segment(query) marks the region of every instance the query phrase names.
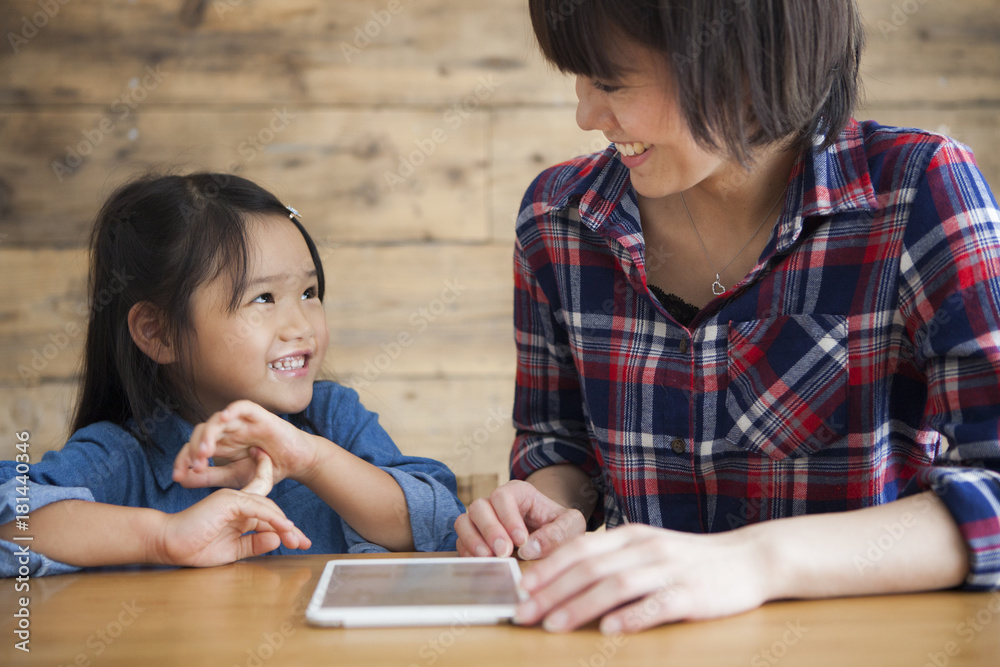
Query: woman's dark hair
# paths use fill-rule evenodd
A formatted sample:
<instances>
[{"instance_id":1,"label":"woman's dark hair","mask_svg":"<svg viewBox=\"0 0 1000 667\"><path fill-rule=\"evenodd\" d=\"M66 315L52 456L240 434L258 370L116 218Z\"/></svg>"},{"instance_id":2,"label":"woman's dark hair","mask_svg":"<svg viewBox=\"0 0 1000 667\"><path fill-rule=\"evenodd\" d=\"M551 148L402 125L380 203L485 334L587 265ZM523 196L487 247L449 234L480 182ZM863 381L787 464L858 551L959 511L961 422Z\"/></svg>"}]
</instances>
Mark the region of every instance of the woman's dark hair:
<instances>
[{"instance_id":1,"label":"woman's dark hair","mask_svg":"<svg viewBox=\"0 0 1000 667\"><path fill-rule=\"evenodd\" d=\"M544 56L564 72L613 82L628 70L618 46L623 38L662 53L672 73L680 107L692 135L702 146L724 150L746 164L752 148L787 140L802 151L811 145L815 134L825 134L824 148L832 144L850 119L859 94L858 79L864 32L855 0L530 0L531 23Z\"/></svg>"},{"instance_id":2,"label":"woman's dark hair","mask_svg":"<svg viewBox=\"0 0 1000 667\"><path fill-rule=\"evenodd\" d=\"M324 298L325 282L320 256L310 235L274 195L242 177L217 173L196 173L188 175L149 175L120 186L99 211L91 237L91 270L89 280L89 319L80 392L73 423L73 431L104 419L123 426L131 418L135 421L134 431L145 446L155 446L150 439L151 426L170 412L200 414L190 378L160 366L137 347L130 334L128 318L131 307L146 301L159 312L165 337L180 354L189 349L188 340L191 333L191 298L198 286L227 275L233 285L228 309L235 312L245 292L251 252L247 222L251 217L272 214L288 217L305 238L317 275L319 299Z\"/></svg>"}]
</instances>

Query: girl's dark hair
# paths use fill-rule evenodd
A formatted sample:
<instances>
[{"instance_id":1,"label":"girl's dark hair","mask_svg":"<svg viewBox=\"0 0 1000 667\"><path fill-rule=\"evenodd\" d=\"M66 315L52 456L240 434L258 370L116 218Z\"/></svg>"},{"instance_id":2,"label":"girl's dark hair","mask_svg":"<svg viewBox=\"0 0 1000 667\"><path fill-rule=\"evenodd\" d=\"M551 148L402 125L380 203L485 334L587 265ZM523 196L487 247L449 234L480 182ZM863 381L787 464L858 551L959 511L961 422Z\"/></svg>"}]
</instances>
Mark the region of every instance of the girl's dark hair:
<instances>
[{"instance_id":1,"label":"girl's dark hair","mask_svg":"<svg viewBox=\"0 0 1000 667\"><path fill-rule=\"evenodd\" d=\"M544 56L564 72L613 82L629 69L618 46L624 38L662 53L672 73L679 105L693 137L705 147L724 150L746 164L752 148L786 140L801 150L808 148L817 132L825 135L824 147L831 146L850 119L858 97L859 62L864 40L863 27L855 0L530 0L531 23Z\"/></svg>"},{"instance_id":2,"label":"girl's dark hair","mask_svg":"<svg viewBox=\"0 0 1000 667\"><path fill-rule=\"evenodd\" d=\"M73 431L104 419L122 426L131 418L136 422L135 432L145 446L155 446L149 438L153 425L171 412L201 415L189 377L163 368L138 348L129 333L128 313L136 303L147 302L159 311L166 339L181 355L186 352L191 331L190 299L198 286L228 274L232 288L228 309L235 312L245 292L251 253L247 222L250 217L270 214L291 217L288 209L271 193L242 177L217 173L196 173L188 175L150 175L124 184L111 195L98 214L91 237L91 270L89 280L89 319L80 392L73 423ZM324 298L325 282L321 260L315 244L297 219L290 217L305 239L317 273L319 299Z\"/></svg>"}]
</instances>

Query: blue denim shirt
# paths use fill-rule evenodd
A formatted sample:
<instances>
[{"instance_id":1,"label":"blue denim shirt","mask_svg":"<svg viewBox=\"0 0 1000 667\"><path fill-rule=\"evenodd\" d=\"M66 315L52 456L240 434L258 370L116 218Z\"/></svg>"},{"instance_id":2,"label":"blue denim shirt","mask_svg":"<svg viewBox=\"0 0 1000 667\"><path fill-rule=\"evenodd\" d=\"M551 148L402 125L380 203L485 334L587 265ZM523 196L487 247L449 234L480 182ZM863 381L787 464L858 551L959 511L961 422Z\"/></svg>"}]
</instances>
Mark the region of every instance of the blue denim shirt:
<instances>
[{"instance_id":1,"label":"blue denim shirt","mask_svg":"<svg viewBox=\"0 0 1000 667\"><path fill-rule=\"evenodd\" d=\"M52 502L75 499L127 506L151 508L172 513L188 508L216 490L209 488L187 489L172 480L173 460L193 432L193 425L172 413L163 412L151 431L161 451L145 450L129 431L109 422L100 422L78 430L61 450L47 452L40 461L30 464L27 503L13 461L0 461L0 526L16 519L15 504L26 503L31 513ZM321 436L392 475L406 496L415 547L419 551L449 551L455 549L454 521L464 510L456 495L455 475L442 462L403 455L378 422L378 416L362 407L357 392L331 382L317 382L305 415ZM366 541L318 496L298 482L286 479L275 485L269 496L313 542L309 550L294 550L281 546L269 554L386 552L384 548ZM27 565L31 576L71 572L79 568L47 558L31 549L31 541L8 542L0 539L0 577L18 576L20 566ZM30 517L24 536L31 536Z\"/></svg>"}]
</instances>

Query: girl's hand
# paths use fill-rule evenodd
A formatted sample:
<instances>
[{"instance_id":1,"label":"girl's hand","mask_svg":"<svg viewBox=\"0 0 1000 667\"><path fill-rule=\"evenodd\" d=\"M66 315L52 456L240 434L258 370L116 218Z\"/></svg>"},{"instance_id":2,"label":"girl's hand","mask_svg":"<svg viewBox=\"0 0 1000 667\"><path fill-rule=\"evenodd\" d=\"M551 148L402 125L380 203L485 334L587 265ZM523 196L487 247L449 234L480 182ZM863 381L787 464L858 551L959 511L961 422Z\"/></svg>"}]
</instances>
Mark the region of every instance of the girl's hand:
<instances>
[{"instance_id":1,"label":"girl's hand","mask_svg":"<svg viewBox=\"0 0 1000 667\"><path fill-rule=\"evenodd\" d=\"M601 533L594 533L576 539L557 550L548 558L533 565L522 578L522 586L531 596L517 608L516 622L530 625L542 620L546 630L557 632L573 630L600 617L604 634L628 633L675 621L714 618L735 614L756 608L768 600L766 579L770 570L763 549L759 549L739 531L710 535L697 535L634 524Z\"/></svg>"},{"instance_id":2,"label":"girl's hand","mask_svg":"<svg viewBox=\"0 0 1000 667\"><path fill-rule=\"evenodd\" d=\"M174 462L173 479L187 488L214 487L243 488L248 492L266 495L272 486L285 478L300 479L317 464L317 452L312 440L301 430L251 401L241 400L233 403L195 427L190 440L180 451ZM210 467L207 462L214 456L216 465ZM265 468L269 463L272 468L269 473Z\"/></svg>"},{"instance_id":3,"label":"girl's hand","mask_svg":"<svg viewBox=\"0 0 1000 667\"><path fill-rule=\"evenodd\" d=\"M281 544L293 549L308 549L312 542L290 521L273 501L261 496L234 490L224 489L215 492L184 511L166 515L163 526L153 546L157 561L173 565L203 567L221 565L245 558L260 555L275 549Z\"/></svg>"},{"instance_id":4,"label":"girl's hand","mask_svg":"<svg viewBox=\"0 0 1000 667\"><path fill-rule=\"evenodd\" d=\"M513 480L495 489L489 498L480 498L470 504L467 513L459 516L454 525L458 536L457 549L461 556L509 556L515 547L519 547L518 555L525 560L535 559L549 554L557 547L585 532L586 522L581 511L564 507L547 497L531 484L518 480Z\"/></svg>"}]
</instances>

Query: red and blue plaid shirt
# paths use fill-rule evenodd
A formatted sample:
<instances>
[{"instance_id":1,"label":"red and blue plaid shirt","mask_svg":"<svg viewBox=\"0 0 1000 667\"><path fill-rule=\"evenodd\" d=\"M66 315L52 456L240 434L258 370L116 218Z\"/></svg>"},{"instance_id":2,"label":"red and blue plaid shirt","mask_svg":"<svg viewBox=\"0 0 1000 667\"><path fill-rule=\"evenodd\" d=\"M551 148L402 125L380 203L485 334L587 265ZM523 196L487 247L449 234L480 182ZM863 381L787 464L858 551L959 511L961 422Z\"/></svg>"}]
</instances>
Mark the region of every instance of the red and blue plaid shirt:
<instances>
[{"instance_id":1,"label":"red and blue plaid shirt","mask_svg":"<svg viewBox=\"0 0 1000 667\"><path fill-rule=\"evenodd\" d=\"M687 327L676 322L648 288L646 262L683 260L659 256L644 246L635 191L613 148L547 169L528 188L518 220L515 256L515 333L518 357L514 418L517 434L511 457L512 476L522 479L542 467L569 462L590 474L601 497L591 524L617 525L624 520L691 532L718 532L769 519L869 507L932 488L950 509L970 547L971 567L967 588L1000 587L1000 211L969 150L948 137L868 123L852 123L830 149L806 151L794 165L782 212L756 266L742 282L705 306Z\"/></svg>"}]
</instances>

